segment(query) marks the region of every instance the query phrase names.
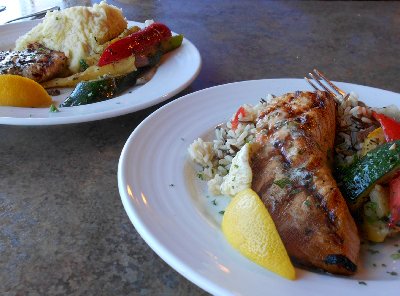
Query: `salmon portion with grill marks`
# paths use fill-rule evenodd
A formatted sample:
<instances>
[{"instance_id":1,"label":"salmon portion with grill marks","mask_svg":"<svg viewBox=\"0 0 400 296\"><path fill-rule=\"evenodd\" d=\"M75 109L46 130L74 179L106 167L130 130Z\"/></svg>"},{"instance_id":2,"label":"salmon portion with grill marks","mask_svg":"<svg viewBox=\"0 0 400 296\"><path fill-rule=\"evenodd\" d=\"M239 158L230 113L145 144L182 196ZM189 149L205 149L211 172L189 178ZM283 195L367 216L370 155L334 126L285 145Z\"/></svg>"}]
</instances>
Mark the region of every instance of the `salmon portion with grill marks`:
<instances>
[{"instance_id":1,"label":"salmon portion with grill marks","mask_svg":"<svg viewBox=\"0 0 400 296\"><path fill-rule=\"evenodd\" d=\"M330 161L333 151L336 121L336 102L327 92L317 92L295 92L274 98L258 118L257 122L259 150L252 157L252 170L253 174L252 189L257 192L268 209L274 221L287 250L294 263L300 266L336 274L350 275L356 272L360 243L359 236L356 225L349 211L345 201L332 175Z\"/></svg>"},{"instance_id":2,"label":"salmon portion with grill marks","mask_svg":"<svg viewBox=\"0 0 400 296\"><path fill-rule=\"evenodd\" d=\"M10 74L22 76L29 78L38 82L44 82L56 77L65 76L68 70L67 59L64 53L46 48L38 43L31 43L26 50L20 51L0 51L0 74Z\"/></svg>"}]
</instances>

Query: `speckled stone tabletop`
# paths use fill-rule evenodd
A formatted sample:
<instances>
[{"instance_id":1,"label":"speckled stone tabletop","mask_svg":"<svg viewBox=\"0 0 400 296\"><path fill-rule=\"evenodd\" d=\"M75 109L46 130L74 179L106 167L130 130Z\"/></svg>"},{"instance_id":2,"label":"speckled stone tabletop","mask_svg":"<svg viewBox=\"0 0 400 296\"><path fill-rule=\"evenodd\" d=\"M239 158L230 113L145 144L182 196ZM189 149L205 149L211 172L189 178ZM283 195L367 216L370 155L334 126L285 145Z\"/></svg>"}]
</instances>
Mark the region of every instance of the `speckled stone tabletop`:
<instances>
[{"instance_id":1,"label":"speckled stone tabletop","mask_svg":"<svg viewBox=\"0 0 400 296\"><path fill-rule=\"evenodd\" d=\"M198 47L204 61L201 73L191 86L167 102L132 114L94 122L57 126L0 126L0 295L207 295L207 293L190 282L171 268L151 250L139 235L128 218L121 203L117 185L117 166L121 151L128 137L139 123L160 106L185 94L205 88L230 82L266 78L301 78L315 67L327 72L331 79L376 87L399 92L400 54L400 2L346 1L250 1L222 0L184 1L179 0L155 1L122 0L107 2L122 8L127 19L139 21L153 19L168 24L173 31L182 33ZM78 4L91 5L90 1L22 1L21 13L26 13L46 4L67 7ZM0 13L2 20L16 16L9 9ZM0 1L4 5L12 5L12 1Z\"/></svg>"}]
</instances>

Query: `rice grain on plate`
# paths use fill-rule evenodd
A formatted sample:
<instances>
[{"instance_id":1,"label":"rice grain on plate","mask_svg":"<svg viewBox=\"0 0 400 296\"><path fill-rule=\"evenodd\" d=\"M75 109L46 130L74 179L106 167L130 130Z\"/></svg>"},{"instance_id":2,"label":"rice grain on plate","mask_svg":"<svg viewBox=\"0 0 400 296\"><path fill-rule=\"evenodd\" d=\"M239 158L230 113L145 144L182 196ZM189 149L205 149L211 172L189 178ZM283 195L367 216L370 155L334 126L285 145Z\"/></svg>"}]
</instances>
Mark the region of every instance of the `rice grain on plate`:
<instances>
[{"instance_id":1,"label":"rice grain on plate","mask_svg":"<svg viewBox=\"0 0 400 296\"><path fill-rule=\"evenodd\" d=\"M363 141L368 135L371 132L379 126L378 122L372 117L372 109L368 107L362 102L358 100L358 95L351 91L349 98L342 100L338 103L337 114L337 127L335 145L335 153L337 165L348 165L353 161L355 157L358 157L361 150Z\"/></svg>"},{"instance_id":2,"label":"rice grain on plate","mask_svg":"<svg viewBox=\"0 0 400 296\"><path fill-rule=\"evenodd\" d=\"M220 125L215 128L215 139L211 142L206 142L199 138L190 145L188 151L192 159L201 166L197 176L201 179L208 181L208 188L210 193L216 195L221 194L220 187L223 181L223 177L228 174L233 158L240 149L247 143L252 143L255 139L256 127L255 127L257 118L268 100L273 97L269 95L266 100L263 100L255 106L248 104L241 106L245 109L244 116L240 113L238 117L239 122L236 128L232 128L232 121L235 115L234 113L231 119L224 124Z\"/></svg>"},{"instance_id":3,"label":"rice grain on plate","mask_svg":"<svg viewBox=\"0 0 400 296\"><path fill-rule=\"evenodd\" d=\"M345 166L350 164L357 158L361 156L361 152L363 147L363 143L368 134L380 126L378 122L372 115L373 111L387 115L396 118L400 118L398 106L392 105L381 108L374 108L367 106L361 101L358 100L358 95L352 91L349 97L345 100L342 99L338 104L336 140L335 141L335 156L336 164L340 166Z\"/></svg>"}]
</instances>

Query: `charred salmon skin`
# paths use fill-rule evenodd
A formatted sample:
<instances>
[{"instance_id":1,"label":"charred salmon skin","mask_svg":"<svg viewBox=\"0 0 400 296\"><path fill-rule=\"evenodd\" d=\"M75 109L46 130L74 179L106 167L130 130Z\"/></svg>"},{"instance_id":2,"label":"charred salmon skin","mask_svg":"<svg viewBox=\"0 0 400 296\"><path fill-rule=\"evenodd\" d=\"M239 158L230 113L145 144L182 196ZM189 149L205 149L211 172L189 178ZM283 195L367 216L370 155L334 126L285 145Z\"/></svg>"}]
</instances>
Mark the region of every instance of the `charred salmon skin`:
<instances>
[{"instance_id":1,"label":"charred salmon skin","mask_svg":"<svg viewBox=\"0 0 400 296\"><path fill-rule=\"evenodd\" d=\"M300 266L336 274L350 275L356 272L360 241L356 225L343 197L332 174L330 161L334 144L336 120L336 105L334 100L327 92L298 92L290 93L274 98L257 119L257 141L260 147L252 159L252 169L253 175L252 188L258 193L271 215L288 252L294 263Z\"/></svg>"}]
</instances>

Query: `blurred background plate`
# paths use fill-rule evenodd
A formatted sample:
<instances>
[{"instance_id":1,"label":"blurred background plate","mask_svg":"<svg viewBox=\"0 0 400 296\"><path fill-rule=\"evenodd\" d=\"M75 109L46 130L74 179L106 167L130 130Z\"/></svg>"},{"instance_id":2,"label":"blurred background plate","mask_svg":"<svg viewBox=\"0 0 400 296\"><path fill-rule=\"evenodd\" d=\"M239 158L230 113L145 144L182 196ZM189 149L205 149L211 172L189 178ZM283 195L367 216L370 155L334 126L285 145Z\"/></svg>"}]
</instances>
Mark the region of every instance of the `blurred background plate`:
<instances>
[{"instance_id":1,"label":"blurred background plate","mask_svg":"<svg viewBox=\"0 0 400 296\"><path fill-rule=\"evenodd\" d=\"M112 99L101 102L80 106L60 108L60 112L54 113L49 112L49 108L32 108L0 107L0 124L21 125L50 125L75 123L91 121L114 117L137 111L154 105L170 98L186 88L198 76L201 66L201 59L200 54L196 47L188 40L184 39L181 47L164 56L154 76L149 82L144 85L133 87L122 94ZM0 26L0 50L8 50L12 49L17 38L25 33L41 21L28 21L4 25ZM61 89L61 95L53 97L56 107L67 97L72 90L71 88ZM143 24L135 22L129 22L129 26L136 25L142 26Z\"/></svg>"}]
</instances>

